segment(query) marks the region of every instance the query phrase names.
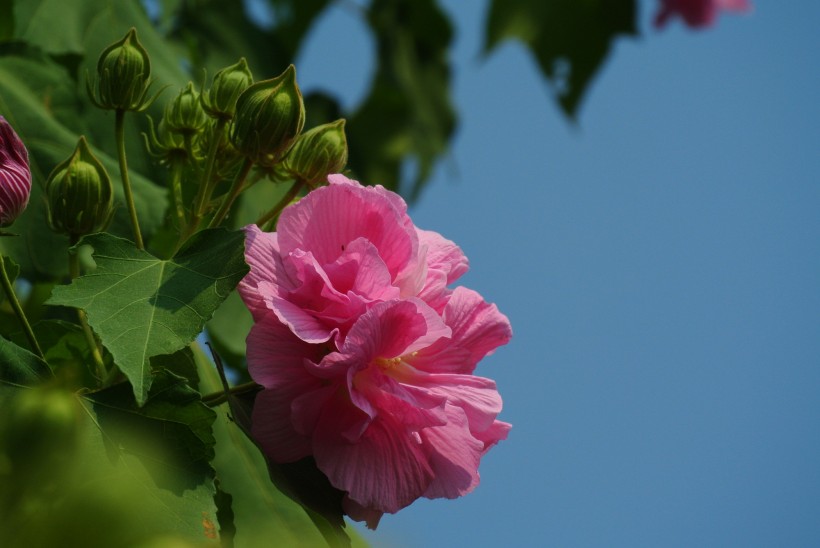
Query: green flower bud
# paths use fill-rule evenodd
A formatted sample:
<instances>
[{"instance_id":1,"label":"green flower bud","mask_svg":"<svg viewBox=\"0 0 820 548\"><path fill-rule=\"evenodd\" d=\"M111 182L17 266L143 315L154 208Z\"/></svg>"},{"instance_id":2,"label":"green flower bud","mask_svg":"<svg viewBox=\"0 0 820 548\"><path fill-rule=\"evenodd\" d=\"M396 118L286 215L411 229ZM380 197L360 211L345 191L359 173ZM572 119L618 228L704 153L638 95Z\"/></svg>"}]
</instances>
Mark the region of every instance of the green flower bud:
<instances>
[{"instance_id":1,"label":"green flower bud","mask_svg":"<svg viewBox=\"0 0 820 548\"><path fill-rule=\"evenodd\" d=\"M227 120L234 118L238 98L254 81L244 56L238 62L219 71L214 77L211 89L202 93L201 98L204 109L211 117Z\"/></svg>"},{"instance_id":2,"label":"green flower bud","mask_svg":"<svg viewBox=\"0 0 820 548\"><path fill-rule=\"evenodd\" d=\"M77 237L102 230L109 224L113 214L113 188L111 180L103 166L90 150L84 137L81 137L75 150L71 157L57 166L50 175L46 184L46 191L49 208L49 222L53 230Z\"/></svg>"},{"instance_id":3,"label":"green flower bud","mask_svg":"<svg viewBox=\"0 0 820 548\"><path fill-rule=\"evenodd\" d=\"M318 126L300 135L284 160L284 168L294 177L302 180L311 187L326 180L329 174L340 172L345 166L347 162L348 152L346 137L344 132L345 120L341 119L334 122Z\"/></svg>"},{"instance_id":4,"label":"green flower bud","mask_svg":"<svg viewBox=\"0 0 820 548\"><path fill-rule=\"evenodd\" d=\"M187 161L190 156L187 149L184 136L177 132L170 132L164 119L160 121L157 128L155 130L153 119L147 115L149 126L149 133L143 133L147 151L150 155L158 159L161 164L166 165L173 165L175 161L183 162Z\"/></svg>"},{"instance_id":5,"label":"green flower bud","mask_svg":"<svg viewBox=\"0 0 820 548\"><path fill-rule=\"evenodd\" d=\"M182 135L193 135L199 133L204 128L207 121L207 117L203 109L199 99L199 94L195 91L190 81L168 105L165 111L164 118L165 125L169 131L178 133Z\"/></svg>"},{"instance_id":6,"label":"green flower bud","mask_svg":"<svg viewBox=\"0 0 820 548\"><path fill-rule=\"evenodd\" d=\"M292 145L303 128L305 117L303 99L297 84L294 65L290 65L280 76L254 84L242 93L237 101L236 116L230 137L233 144L239 152L254 162L264 167L275 165Z\"/></svg>"},{"instance_id":7,"label":"green flower bud","mask_svg":"<svg viewBox=\"0 0 820 548\"><path fill-rule=\"evenodd\" d=\"M90 81L86 81L90 98L98 108L140 111L144 110L152 101L146 101L146 96L150 82L150 60L147 52L138 40L136 31L133 27L121 41L113 43L105 49L99 57L94 89L93 90Z\"/></svg>"}]
</instances>

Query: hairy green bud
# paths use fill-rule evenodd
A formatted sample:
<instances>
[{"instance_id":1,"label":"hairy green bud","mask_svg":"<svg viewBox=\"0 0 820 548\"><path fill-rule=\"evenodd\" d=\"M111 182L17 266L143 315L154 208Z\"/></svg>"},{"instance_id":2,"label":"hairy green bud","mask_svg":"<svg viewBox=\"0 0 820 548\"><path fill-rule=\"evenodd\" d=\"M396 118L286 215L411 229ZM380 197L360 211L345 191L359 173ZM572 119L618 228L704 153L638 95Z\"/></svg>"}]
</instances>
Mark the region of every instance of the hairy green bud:
<instances>
[{"instance_id":1,"label":"hairy green bud","mask_svg":"<svg viewBox=\"0 0 820 548\"><path fill-rule=\"evenodd\" d=\"M334 122L318 126L300 135L284 160L284 167L292 176L301 180L312 187L326 180L329 174L340 172L345 166L347 162L348 152L346 136L344 131L345 123L344 118Z\"/></svg>"},{"instance_id":2,"label":"hairy green bud","mask_svg":"<svg viewBox=\"0 0 820 548\"><path fill-rule=\"evenodd\" d=\"M206 126L207 118L199 99L199 94L193 89L193 83L189 82L171 102L167 105L164 115L165 125L169 131L191 136L200 132Z\"/></svg>"},{"instance_id":3,"label":"hairy green bud","mask_svg":"<svg viewBox=\"0 0 820 548\"><path fill-rule=\"evenodd\" d=\"M235 64L224 68L217 72L213 79L211 89L202 93L201 98L204 109L211 117L226 120L232 119L236 112L236 105L239 97L253 82L252 74L244 57Z\"/></svg>"},{"instance_id":4,"label":"hairy green bud","mask_svg":"<svg viewBox=\"0 0 820 548\"><path fill-rule=\"evenodd\" d=\"M81 137L73 154L52 171L46 184L46 192L49 208L49 222L53 230L76 237L100 231L107 227L113 215L113 188L111 180L103 166L90 150L84 137Z\"/></svg>"},{"instance_id":5,"label":"hairy green bud","mask_svg":"<svg viewBox=\"0 0 820 548\"><path fill-rule=\"evenodd\" d=\"M240 153L261 166L268 167L275 165L290 148L303 128L305 117L303 99L297 84L294 65L290 65L282 74L275 78L253 84L241 94L237 101L236 116L230 136L232 143Z\"/></svg>"},{"instance_id":6,"label":"hairy green bud","mask_svg":"<svg viewBox=\"0 0 820 548\"><path fill-rule=\"evenodd\" d=\"M150 82L150 60L147 52L137 38L136 29L132 28L123 39L108 46L100 55L97 65L97 74L92 88L91 82L87 79L87 90L92 101L100 108L112 110L124 110L143 111L153 100L145 100Z\"/></svg>"}]
</instances>

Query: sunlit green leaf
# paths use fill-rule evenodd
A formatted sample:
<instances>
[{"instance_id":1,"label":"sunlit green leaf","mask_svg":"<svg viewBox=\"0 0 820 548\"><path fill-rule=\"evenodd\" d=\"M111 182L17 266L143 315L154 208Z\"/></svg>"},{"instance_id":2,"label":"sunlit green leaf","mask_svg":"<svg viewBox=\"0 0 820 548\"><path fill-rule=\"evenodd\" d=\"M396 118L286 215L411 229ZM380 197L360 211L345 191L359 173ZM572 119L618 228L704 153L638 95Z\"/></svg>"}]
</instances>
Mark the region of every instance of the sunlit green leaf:
<instances>
[{"instance_id":1,"label":"sunlit green leaf","mask_svg":"<svg viewBox=\"0 0 820 548\"><path fill-rule=\"evenodd\" d=\"M223 229L211 229L196 234L175 257L169 260L160 260L144 250L137 249L131 242L106 234L90 235L80 242L92 246L97 269L91 273L74 280L71 285L55 287L49 303L85 309L90 324L132 385L138 402L144 402L153 379L149 361L151 357L176 352L194 340L219 305L247 272L248 268L244 261L244 234L240 231L231 232Z\"/></svg>"}]
</instances>

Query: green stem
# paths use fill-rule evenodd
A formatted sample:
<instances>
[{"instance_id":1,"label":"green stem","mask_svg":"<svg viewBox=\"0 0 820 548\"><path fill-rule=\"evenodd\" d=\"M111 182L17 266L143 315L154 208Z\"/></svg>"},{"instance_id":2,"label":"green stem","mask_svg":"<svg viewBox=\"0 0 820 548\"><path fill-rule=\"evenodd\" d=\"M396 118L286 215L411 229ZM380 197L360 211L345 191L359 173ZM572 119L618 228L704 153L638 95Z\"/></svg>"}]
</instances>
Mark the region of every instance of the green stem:
<instances>
[{"instance_id":1,"label":"green stem","mask_svg":"<svg viewBox=\"0 0 820 548\"><path fill-rule=\"evenodd\" d=\"M224 198L220 207L208 227L213 228L219 226L229 211L233 203L243 189L245 179L250 171L253 164L251 160L246 158L229 191Z\"/></svg>"},{"instance_id":2,"label":"green stem","mask_svg":"<svg viewBox=\"0 0 820 548\"><path fill-rule=\"evenodd\" d=\"M206 165L203 177L201 181L195 201L195 206L194 210L196 218L200 221L204 213L205 205L209 202L214 188L214 185L212 181L215 167L217 154L223 137L224 128L227 122L225 119L219 119L216 124L213 131L213 137L210 144Z\"/></svg>"},{"instance_id":3,"label":"green stem","mask_svg":"<svg viewBox=\"0 0 820 548\"><path fill-rule=\"evenodd\" d=\"M305 181L298 178L287 192L274 207L256 221L255 225L262 227L265 223L274 221L284 208L291 203L301 190L305 183Z\"/></svg>"},{"instance_id":4,"label":"green stem","mask_svg":"<svg viewBox=\"0 0 820 548\"><path fill-rule=\"evenodd\" d=\"M260 385L252 381L229 388L226 387L223 391L213 393L202 396L202 402L209 407L213 407L226 402L230 394L241 394L245 392L258 389Z\"/></svg>"},{"instance_id":5,"label":"green stem","mask_svg":"<svg viewBox=\"0 0 820 548\"><path fill-rule=\"evenodd\" d=\"M98 379L102 381L108 376L96 338L88 322L84 310L77 308L77 315L82 328L93 359ZM79 255L74 247L77 243L79 238L72 235L70 239L71 248L69 250L69 272L72 280L78 277L80 273Z\"/></svg>"},{"instance_id":6,"label":"green stem","mask_svg":"<svg viewBox=\"0 0 820 548\"><path fill-rule=\"evenodd\" d=\"M144 249L144 246L140 229L129 178L126 157L124 130L124 119L125 111L117 108L115 120L115 138L118 152L119 164L126 202L128 208L136 245L140 249Z\"/></svg>"},{"instance_id":7,"label":"green stem","mask_svg":"<svg viewBox=\"0 0 820 548\"><path fill-rule=\"evenodd\" d=\"M199 186L195 197L190 219L185 229L181 231L177 249L191 236L197 231L204 215L207 205L210 201L216 183L213 181L216 159L224 130L227 120L218 120L213 133L214 137L211 142L208 153L204 174Z\"/></svg>"},{"instance_id":8,"label":"green stem","mask_svg":"<svg viewBox=\"0 0 820 548\"><path fill-rule=\"evenodd\" d=\"M0 281L8 299L23 328L23 330L29 342L30 347L34 353L44 360L44 355L24 312L20 303L16 296L11 282L6 271L5 262L2 256L0 256Z\"/></svg>"},{"instance_id":9,"label":"green stem","mask_svg":"<svg viewBox=\"0 0 820 548\"><path fill-rule=\"evenodd\" d=\"M185 224L185 210L183 200L181 184L183 168L182 162L178 160L172 160L171 171L171 187L177 220L180 231Z\"/></svg>"}]
</instances>

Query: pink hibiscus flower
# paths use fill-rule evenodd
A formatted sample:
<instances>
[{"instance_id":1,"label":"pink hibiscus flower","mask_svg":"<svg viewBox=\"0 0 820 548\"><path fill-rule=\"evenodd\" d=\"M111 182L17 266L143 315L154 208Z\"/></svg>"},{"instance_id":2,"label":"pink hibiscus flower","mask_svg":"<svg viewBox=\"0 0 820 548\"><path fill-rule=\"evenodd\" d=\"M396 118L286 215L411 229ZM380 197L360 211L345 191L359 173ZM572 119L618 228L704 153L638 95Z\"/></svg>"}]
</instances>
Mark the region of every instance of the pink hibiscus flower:
<instances>
[{"instance_id":1,"label":"pink hibiscus flower","mask_svg":"<svg viewBox=\"0 0 820 548\"><path fill-rule=\"evenodd\" d=\"M502 404L494 382L472 374L478 362L512 337L508 319L478 294L466 288L447 289L447 285L467 270L467 262L458 247L435 233L417 229L406 214L406 205L398 196L380 187L366 188L341 176L331 176L329 186L316 190L281 214L277 233L267 234L252 226L247 229L246 259L252 269L240 285L240 292L256 320L247 341L249 372L265 388L256 399L252 431L269 458L278 463L292 462L311 455L335 487L345 492L344 511L374 528L384 512L396 512L420 497L453 498L471 491L478 483L479 458L493 445L507 436L510 425L496 419Z\"/></svg>"},{"instance_id":2,"label":"pink hibiscus flower","mask_svg":"<svg viewBox=\"0 0 820 548\"><path fill-rule=\"evenodd\" d=\"M0 115L0 226L6 226L12 223L27 206L31 189L31 175L29 167L27 150L13 129L4 118Z\"/></svg>"},{"instance_id":3,"label":"pink hibiscus flower","mask_svg":"<svg viewBox=\"0 0 820 548\"><path fill-rule=\"evenodd\" d=\"M750 0L661 0L661 5L656 15L654 23L657 28L663 28L671 17L676 15L681 17L687 25L693 28L710 27L715 21L720 10L741 12L751 10Z\"/></svg>"}]
</instances>

